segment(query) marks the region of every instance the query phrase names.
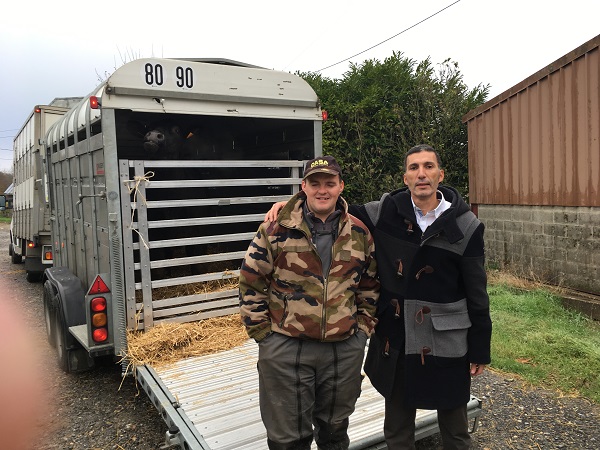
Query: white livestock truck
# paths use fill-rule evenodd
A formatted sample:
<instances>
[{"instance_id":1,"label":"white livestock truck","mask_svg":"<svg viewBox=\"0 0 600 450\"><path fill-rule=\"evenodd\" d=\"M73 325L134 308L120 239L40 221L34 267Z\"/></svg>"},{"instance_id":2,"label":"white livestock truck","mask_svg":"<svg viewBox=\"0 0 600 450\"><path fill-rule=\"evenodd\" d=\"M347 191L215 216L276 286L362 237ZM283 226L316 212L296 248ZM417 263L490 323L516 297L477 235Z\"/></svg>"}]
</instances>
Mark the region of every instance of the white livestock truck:
<instances>
[{"instance_id":1,"label":"white livestock truck","mask_svg":"<svg viewBox=\"0 0 600 450\"><path fill-rule=\"evenodd\" d=\"M234 289L180 295L178 287L238 277L242 257L271 203L288 198L299 189L304 162L322 153L322 112L315 91L299 76L223 60L138 59L124 65L51 127L45 139L54 258L54 267L45 270L44 301L48 338L55 345L60 366L68 372L92 368L97 357L127 355L128 330L145 330L165 322L187 322L238 313L238 290ZM159 368L148 364L136 366L136 378L169 427L164 448L204 449L265 449L266 434L258 412L257 345L250 340L243 345L211 355L190 358ZM383 400L365 380L364 390L350 422L351 449L384 448L382 429L384 411ZM437 432L436 412L421 411L417 420L418 438ZM469 415L476 419L482 408L475 397L469 405Z\"/></svg>"},{"instance_id":2,"label":"white livestock truck","mask_svg":"<svg viewBox=\"0 0 600 450\"><path fill-rule=\"evenodd\" d=\"M45 268L52 265L51 238L51 229L49 219L49 210L43 162L44 154L42 141L49 128L81 98L56 98L48 105L36 105L15 137L13 143L14 158L13 163L13 178L14 192L9 251L12 263L18 264L24 261L28 281L39 280Z\"/></svg>"}]
</instances>

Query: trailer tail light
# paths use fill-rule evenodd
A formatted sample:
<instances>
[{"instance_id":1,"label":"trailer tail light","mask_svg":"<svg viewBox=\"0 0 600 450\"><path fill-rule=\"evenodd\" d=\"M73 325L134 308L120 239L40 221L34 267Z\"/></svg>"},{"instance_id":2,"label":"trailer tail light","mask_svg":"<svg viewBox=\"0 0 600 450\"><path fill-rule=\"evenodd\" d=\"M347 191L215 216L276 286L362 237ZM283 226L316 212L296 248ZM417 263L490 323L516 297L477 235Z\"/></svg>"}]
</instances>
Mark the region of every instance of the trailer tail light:
<instances>
[{"instance_id":1,"label":"trailer tail light","mask_svg":"<svg viewBox=\"0 0 600 450\"><path fill-rule=\"evenodd\" d=\"M99 102L97 97L95 96L91 96L89 97L90 107L92 109L99 109Z\"/></svg>"},{"instance_id":2,"label":"trailer tail light","mask_svg":"<svg viewBox=\"0 0 600 450\"><path fill-rule=\"evenodd\" d=\"M90 303L90 307L92 310L92 325L97 328L101 327L105 327L108 322L106 315L106 299L103 297L94 297Z\"/></svg>"},{"instance_id":3,"label":"trailer tail light","mask_svg":"<svg viewBox=\"0 0 600 450\"><path fill-rule=\"evenodd\" d=\"M35 246L35 242L31 241L28 241L27 243L27 247L30 248L35 248L36 244Z\"/></svg>"},{"instance_id":4,"label":"trailer tail light","mask_svg":"<svg viewBox=\"0 0 600 450\"><path fill-rule=\"evenodd\" d=\"M106 303L106 299L103 297L96 297L91 300L90 306L92 310L92 312L102 312L106 311L107 304Z\"/></svg>"},{"instance_id":5,"label":"trailer tail light","mask_svg":"<svg viewBox=\"0 0 600 450\"><path fill-rule=\"evenodd\" d=\"M45 263L51 264L53 261L53 257L52 246L50 245L43 245L42 248L42 261Z\"/></svg>"},{"instance_id":6,"label":"trailer tail light","mask_svg":"<svg viewBox=\"0 0 600 450\"><path fill-rule=\"evenodd\" d=\"M95 342L100 343L105 341L108 339L107 320L107 303L105 297L94 297L90 303L91 315L90 315L92 327L92 337Z\"/></svg>"},{"instance_id":7,"label":"trailer tail light","mask_svg":"<svg viewBox=\"0 0 600 450\"><path fill-rule=\"evenodd\" d=\"M95 279L87 294L94 295L89 304L90 314L91 334L92 340L96 343L103 343L107 341L109 336L108 329L108 303L106 299L102 294L109 294L110 290L99 274Z\"/></svg>"},{"instance_id":8,"label":"trailer tail light","mask_svg":"<svg viewBox=\"0 0 600 450\"><path fill-rule=\"evenodd\" d=\"M98 313L100 314L94 314L92 320L94 328L95 327L99 327L97 328L103 327L107 325L107 319L106 314L102 313Z\"/></svg>"},{"instance_id":9,"label":"trailer tail light","mask_svg":"<svg viewBox=\"0 0 600 450\"><path fill-rule=\"evenodd\" d=\"M323 122L327 121L328 119L328 112L326 110L322 110L322 118Z\"/></svg>"},{"instance_id":10,"label":"trailer tail light","mask_svg":"<svg viewBox=\"0 0 600 450\"><path fill-rule=\"evenodd\" d=\"M108 337L108 332L106 328L100 328L93 330L92 335L93 340L96 342L101 343L107 341Z\"/></svg>"}]
</instances>

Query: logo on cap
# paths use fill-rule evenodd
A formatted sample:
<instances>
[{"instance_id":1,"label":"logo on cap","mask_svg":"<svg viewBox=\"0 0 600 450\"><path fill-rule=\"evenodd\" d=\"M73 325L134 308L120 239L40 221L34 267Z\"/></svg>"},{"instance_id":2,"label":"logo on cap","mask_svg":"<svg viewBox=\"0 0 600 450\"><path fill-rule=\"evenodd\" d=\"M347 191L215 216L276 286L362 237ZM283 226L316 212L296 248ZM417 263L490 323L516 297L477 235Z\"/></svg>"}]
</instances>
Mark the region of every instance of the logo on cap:
<instances>
[{"instance_id":1,"label":"logo on cap","mask_svg":"<svg viewBox=\"0 0 600 450\"><path fill-rule=\"evenodd\" d=\"M329 164L329 162L325 160L319 159L314 161L310 164L310 168L313 168L319 166L328 166Z\"/></svg>"}]
</instances>

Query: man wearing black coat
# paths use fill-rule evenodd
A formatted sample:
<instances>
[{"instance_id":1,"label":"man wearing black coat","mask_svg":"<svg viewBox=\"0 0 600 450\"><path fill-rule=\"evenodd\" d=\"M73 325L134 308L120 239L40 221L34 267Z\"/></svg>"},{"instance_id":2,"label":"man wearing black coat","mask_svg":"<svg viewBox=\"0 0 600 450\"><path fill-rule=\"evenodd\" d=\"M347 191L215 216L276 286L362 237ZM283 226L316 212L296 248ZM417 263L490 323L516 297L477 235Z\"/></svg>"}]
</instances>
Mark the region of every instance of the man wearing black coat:
<instances>
[{"instance_id":1,"label":"man wearing black coat","mask_svg":"<svg viewBox=\"0 0 600 450\"><path fill-rule=\"evenodd\" d=\"M372 337L364 369L373 385L386 399L384 432L388 449L414 449L416 409L436 409L444 449L467 449L470 445L466 406L470 398L470 377L480 375L490 360L491 325L484 258L483 224L477 219L455 189L438 185L445 178L439 156L429 145L417 145L406 154L404 181L407 187L382 196L381 200L349 208L350 212L365 222L374 236L381 288L377 312L378 324Z\"/></svg>"}]
</instances>

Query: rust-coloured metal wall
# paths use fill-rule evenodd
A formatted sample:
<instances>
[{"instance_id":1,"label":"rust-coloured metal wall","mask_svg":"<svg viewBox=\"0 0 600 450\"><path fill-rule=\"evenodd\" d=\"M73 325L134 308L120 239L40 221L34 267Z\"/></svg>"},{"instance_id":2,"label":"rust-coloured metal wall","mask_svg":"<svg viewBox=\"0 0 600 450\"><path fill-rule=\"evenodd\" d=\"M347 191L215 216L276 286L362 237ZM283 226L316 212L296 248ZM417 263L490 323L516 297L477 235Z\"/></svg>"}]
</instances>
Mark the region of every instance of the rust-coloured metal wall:
<instances>
[{"instance_id":1,"label":"rust-coloured metal wall","mask_svg":"<svg viewBox=\"0 0 600 450\"><path fill-rule=\"evenodd\" d=\"M600 34L578 48L463 117L468 126L470 201L474 204L581 206L600 207Z\"/></svg>"}]
</instances>

